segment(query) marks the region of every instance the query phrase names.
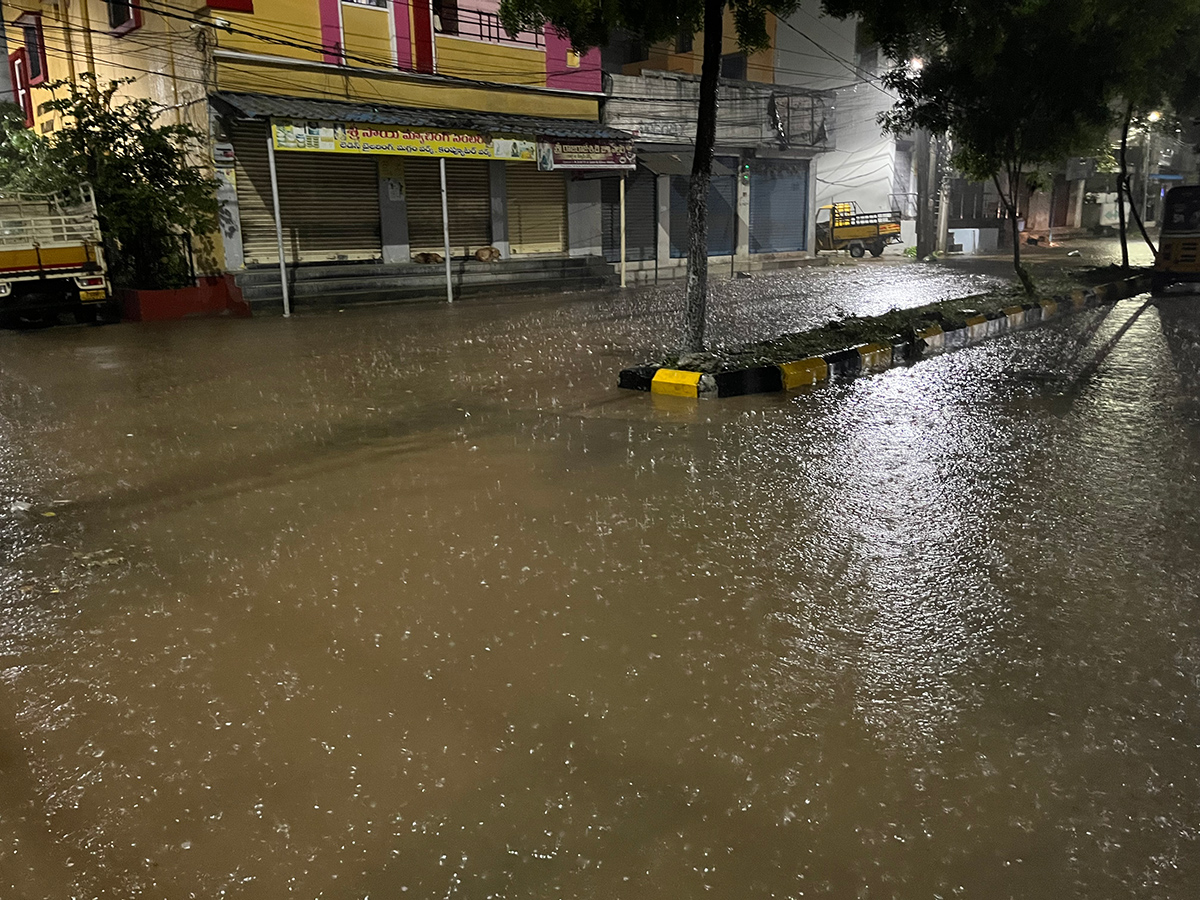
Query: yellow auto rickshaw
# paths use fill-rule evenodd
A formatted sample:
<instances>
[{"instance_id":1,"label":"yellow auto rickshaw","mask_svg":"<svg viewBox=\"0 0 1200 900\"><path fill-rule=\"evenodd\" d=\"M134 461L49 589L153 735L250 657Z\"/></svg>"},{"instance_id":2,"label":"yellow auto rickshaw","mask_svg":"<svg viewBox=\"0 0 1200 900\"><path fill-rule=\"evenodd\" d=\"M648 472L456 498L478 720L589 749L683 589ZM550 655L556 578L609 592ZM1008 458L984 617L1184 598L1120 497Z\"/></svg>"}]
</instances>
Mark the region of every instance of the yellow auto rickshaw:
<instances>
[{"instance_id":1,"label":"yellow auto rickshaw","mask_svg":"<svg viewBox=\"0 0 1200 900\"><path fill-rule=\"evenodd\" d=\"M1171 188L1165 197L1159 246L1151 279L1153 294L1163 293L1172 284L1186 282L1200 282L1200 185L1190 185Z\"/></svg>"}]
</instances>

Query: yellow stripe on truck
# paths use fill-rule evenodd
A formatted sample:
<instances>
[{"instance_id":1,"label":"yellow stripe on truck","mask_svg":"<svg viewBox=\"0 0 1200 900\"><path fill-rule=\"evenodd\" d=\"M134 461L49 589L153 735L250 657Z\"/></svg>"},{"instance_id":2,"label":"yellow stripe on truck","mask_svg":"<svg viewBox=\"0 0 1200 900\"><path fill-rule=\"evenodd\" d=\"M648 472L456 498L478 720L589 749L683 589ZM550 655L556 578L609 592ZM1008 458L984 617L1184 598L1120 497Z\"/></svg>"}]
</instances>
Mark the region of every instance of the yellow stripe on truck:
<instances>
[{"instance_id":1,"label":"yellow stripe on truck","mask_svg":"<svg viewBox=\"0 0 1200 900\"><path fill-rule=\"evenodd\" d=\"M658 370L654 376L651 385L651 392L656 394L694 398L698 398L701 373L663 368Z\"/></svg>"}]
</instances>

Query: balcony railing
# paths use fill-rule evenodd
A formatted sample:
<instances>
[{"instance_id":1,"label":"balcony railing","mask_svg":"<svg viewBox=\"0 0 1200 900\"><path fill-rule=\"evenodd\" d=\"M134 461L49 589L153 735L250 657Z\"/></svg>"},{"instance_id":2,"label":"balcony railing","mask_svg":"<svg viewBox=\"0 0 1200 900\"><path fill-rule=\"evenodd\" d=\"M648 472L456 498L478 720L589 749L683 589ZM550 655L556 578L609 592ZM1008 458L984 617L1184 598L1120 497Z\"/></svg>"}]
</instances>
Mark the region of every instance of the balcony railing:
<instances>
[{"instance_id":1,"label":"balcony railing","mask_svg":"<svg viewBox=\"0 0 1200 900\"><path fill-rule=\"evenodd\" d=\"M439 34L490 43L524 46L540 49L544 48L544 33L540 28L533 32L522 32L515 35L509 35L502 25L498 14L484 11L459 8L447 2L435 6L435 29Z\"/></svg>"}]
</instances>

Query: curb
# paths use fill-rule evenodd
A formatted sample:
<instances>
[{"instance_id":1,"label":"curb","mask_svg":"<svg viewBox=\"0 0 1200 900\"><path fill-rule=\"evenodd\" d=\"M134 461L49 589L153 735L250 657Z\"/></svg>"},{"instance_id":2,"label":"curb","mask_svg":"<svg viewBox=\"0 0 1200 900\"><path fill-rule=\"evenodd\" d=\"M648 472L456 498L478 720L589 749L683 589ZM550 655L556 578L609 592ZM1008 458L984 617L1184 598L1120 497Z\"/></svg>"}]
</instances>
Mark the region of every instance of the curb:
<instances>
[{"instance_id":1,"label":"curb","mask_svg":"<svg viewBox=\"0 0 1200 900\"><path fill-rule=\"evenodd\" d=\"M876 373L938 354L960 349L1010 332L1020 330L1088 308L1114 302L1150 290L1150 275L1140 275L1088 289L1076 289L1065 295L1017 305L967 319L963 327L946 331L937 324L916 333L914 341L898 336L889 343L863 344L796 361L710 374L648 365L621 370L618 383L620 388L686 398L727 397L790 391L831 381Z\"/></svg>"}]
</instances>

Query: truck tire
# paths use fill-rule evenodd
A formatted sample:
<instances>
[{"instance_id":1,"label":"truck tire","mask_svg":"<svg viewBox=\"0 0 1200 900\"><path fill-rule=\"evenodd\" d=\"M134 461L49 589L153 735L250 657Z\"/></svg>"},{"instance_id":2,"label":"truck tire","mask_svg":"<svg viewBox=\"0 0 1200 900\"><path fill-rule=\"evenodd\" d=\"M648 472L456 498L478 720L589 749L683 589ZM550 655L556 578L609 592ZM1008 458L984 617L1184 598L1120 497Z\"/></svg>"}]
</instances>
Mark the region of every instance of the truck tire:
<instances>
[{"instance_id":1,"label":"truck tire","mask_svg":"<svg viewBox=\"0 0 1200 900\"><path fill-rule=\"evenodd\" d=\"M848 248L850 256L856 259L863 258L866 252L864 246L860 243L853 243Z\"/></svg>"},{"instance_id":2,"label":"truck tire","mask_svg":"<svg viewBox=\"0 0 1200 900\"><path fill-rule=\"evenodd\" d=\"M877 258L881 256L884 251L884 244L881 242L875 242L869 249L872 257Z\"/></svg>"}]
</instances>

